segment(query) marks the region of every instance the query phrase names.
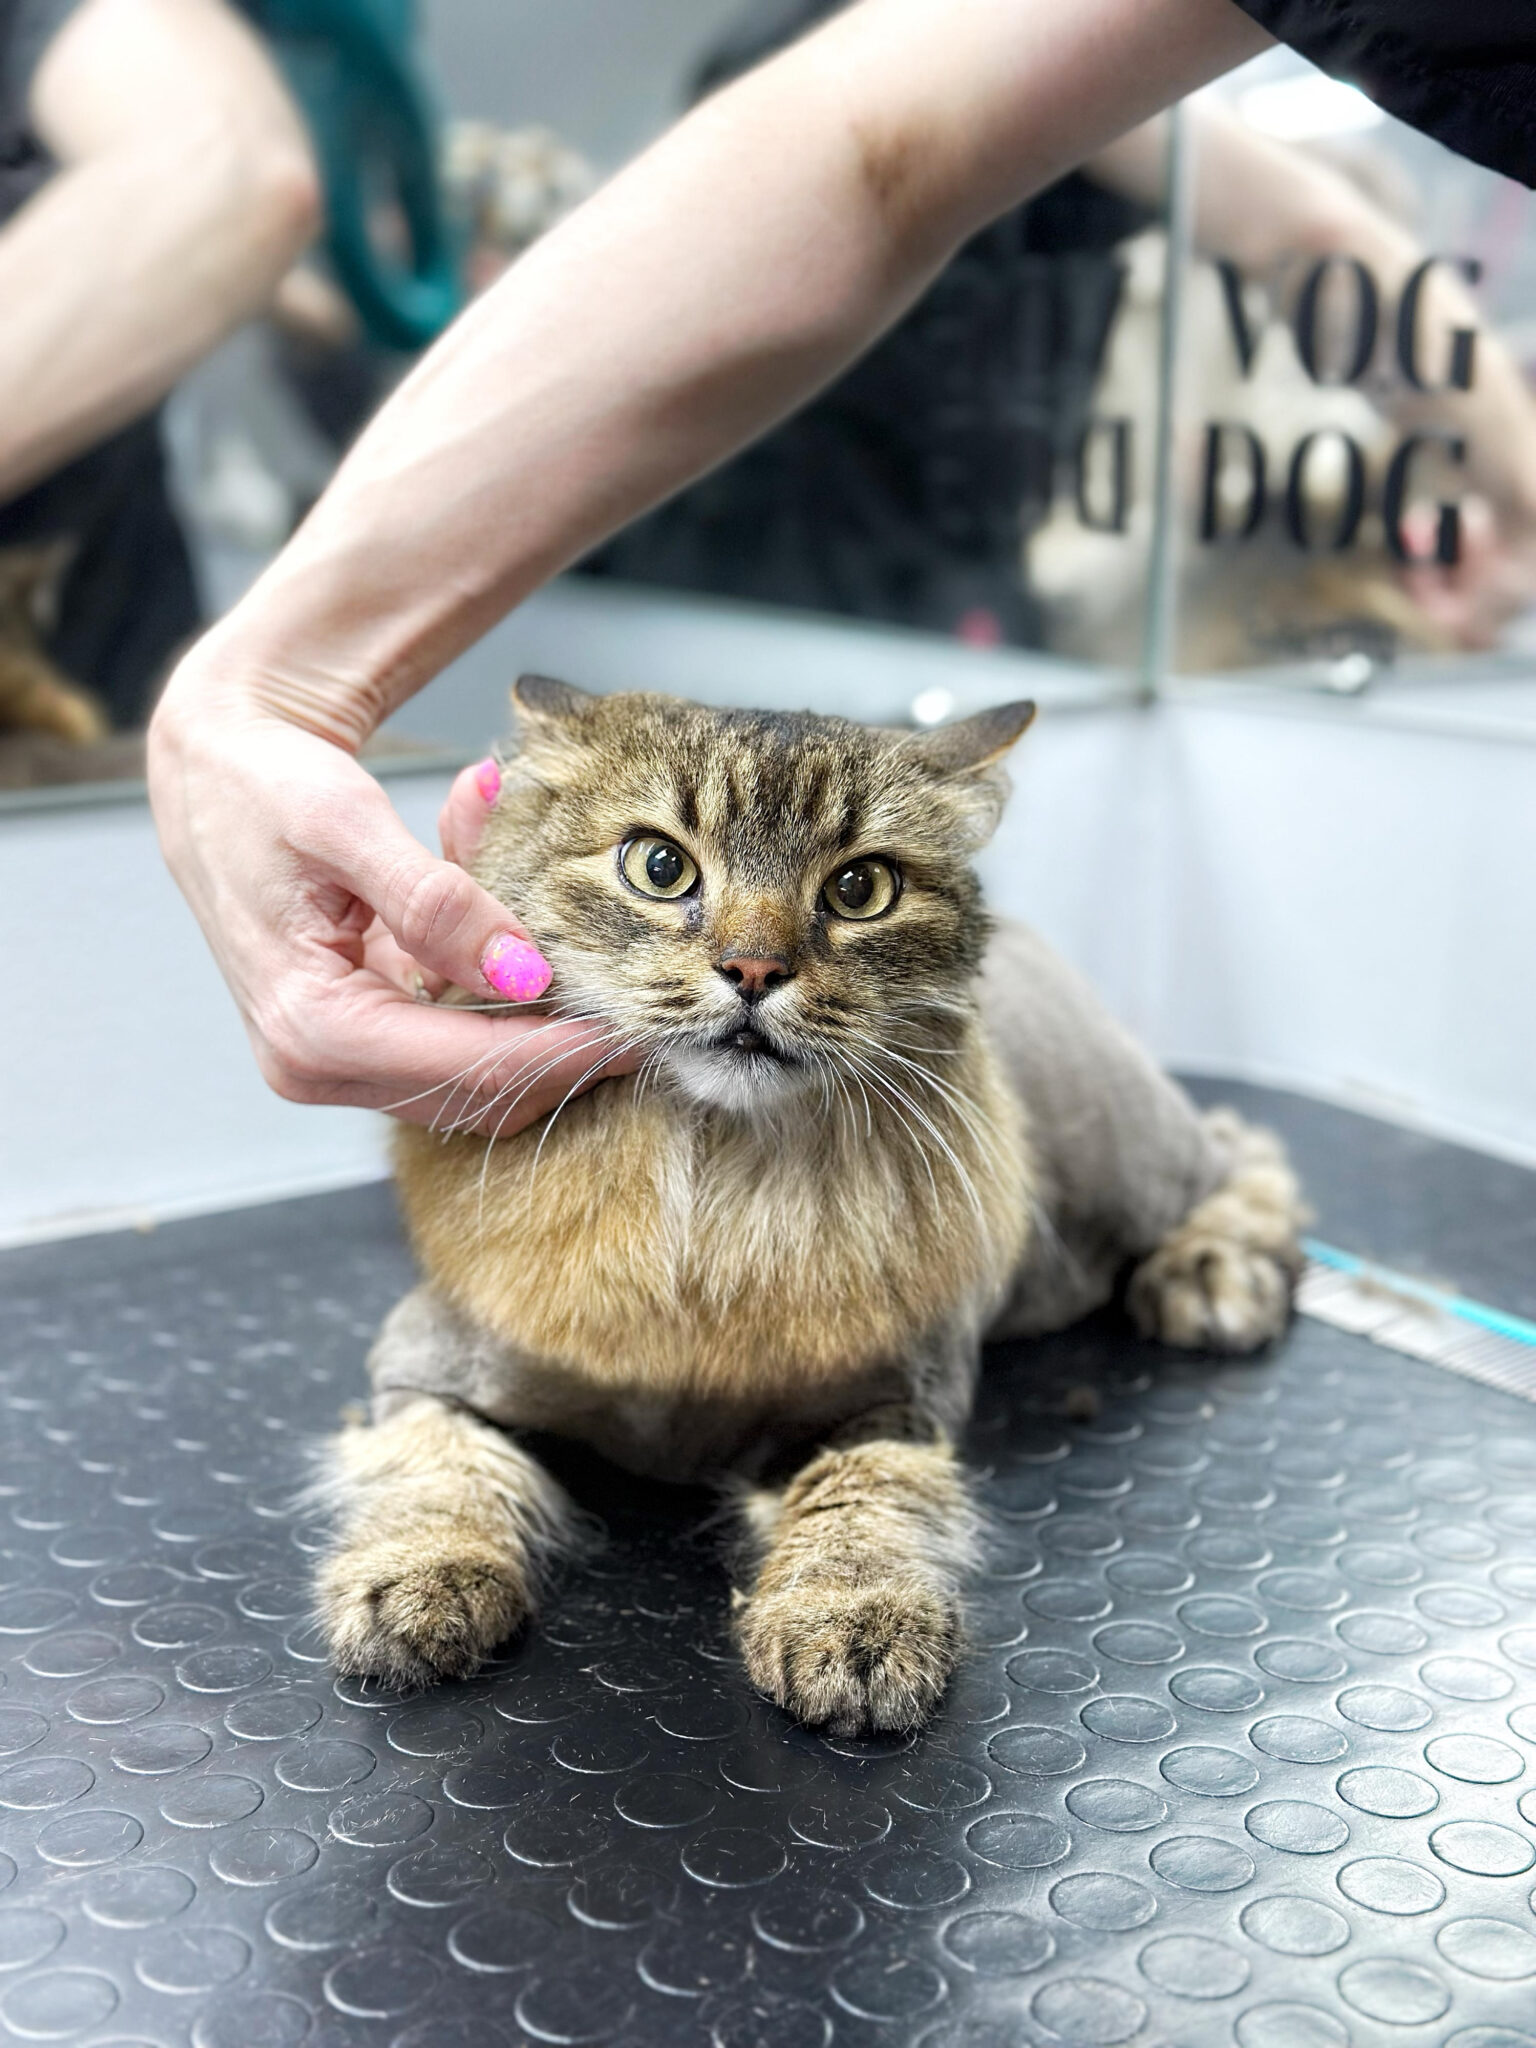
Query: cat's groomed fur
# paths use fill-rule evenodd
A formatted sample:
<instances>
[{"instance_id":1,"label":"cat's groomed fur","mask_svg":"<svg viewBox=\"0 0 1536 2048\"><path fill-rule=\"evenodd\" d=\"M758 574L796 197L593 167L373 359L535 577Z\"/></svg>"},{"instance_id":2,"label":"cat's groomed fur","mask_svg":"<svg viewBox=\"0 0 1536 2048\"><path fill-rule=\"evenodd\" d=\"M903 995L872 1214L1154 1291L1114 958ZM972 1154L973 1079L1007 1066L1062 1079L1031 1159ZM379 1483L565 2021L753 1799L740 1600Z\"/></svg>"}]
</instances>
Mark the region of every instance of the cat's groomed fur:
<instances>
[{"instance_id":1,"label":"cat's groomed fur","mask_svg":"<svg viewBox=\"0 0 1536 2048\"><path fill-rule=\"evenodd\" d=\"M1284 1328L1297 1261L1297 1190L1277 1143L1225 1114L1202 1119L1031 933L988 924L970 865L1007 793L1000 761L1031 716L1017 704L927 734L870 729L832 718L718 712L656 696L594 697L528 677L514 693L520 724L475 870L510 905L554 966L557 1006L645 1055L639 1074L605 1083L510 1138L451 1133L456 1110L483 1113L488 1090L473 1075L439 1118L448 1135L406 1127L397 1139L398 1186L426 1280L389 1317L373 1351L374 1422L337 1440L329 1485L339 1528L319 1577L321 1613L338 1663L406 1682L466 1672L531 1611L541 1562L566 1540L561 1494L512 1432L545 1429L580 1438L641 1473L731 1479L756 1562L735 1623L753 1682L804 1720L846 1731L918 1723L938 1701L961 1641L961 1590L976 1527L954 1445L969 1410L982 1336L1057 1328L1108 1299L1124 1273L1137 1325L1167 1342L1244 1352Z\"/></svg>"}]
</instances>

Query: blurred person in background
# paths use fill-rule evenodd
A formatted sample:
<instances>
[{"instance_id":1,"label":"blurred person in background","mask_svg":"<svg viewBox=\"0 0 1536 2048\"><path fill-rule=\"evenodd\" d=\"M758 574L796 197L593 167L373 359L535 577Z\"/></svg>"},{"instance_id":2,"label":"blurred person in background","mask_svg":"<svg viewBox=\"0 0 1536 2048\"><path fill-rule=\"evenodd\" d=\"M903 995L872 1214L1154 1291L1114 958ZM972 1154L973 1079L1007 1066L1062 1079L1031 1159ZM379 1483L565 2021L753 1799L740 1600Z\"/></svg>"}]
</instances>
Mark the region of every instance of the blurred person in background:
<instances>
[{"instance_id":1,"label":"blurred person in background","mask_svg":"<svg viewBox=\"0 0 1536 2048\"><path fill-rule=\"evenodd\" d=\"M0 0L0 721L79 740L143 720L154 683L201 622L185 545L167 496L156 418L159 402L182 373L261 306L318 229L322 202L306 132L268 56L247 23L220 0ZM54 694L42 688L42 668L54 669Z\"/></svg>"},{"instance_id":2,"label":"blurred person in background","mask_svg":"<svg viewBox=\"0 0 1536 2048\"><path fill-rule=\"evenodd\" d=\"M1149 446L1126 462L1130 517L1124 531L1090 525L1073 510L1071 474L1094 414L1152 418L1165 238L1130 246L1160 219L1166 196L1166 124L1160 119L1118 140L966 242L906 315L831 386L744 452L615 537L580 566L589 574L921 627L980 644L1043 646L1099 659L1135 660L1152 510ZM1484 646L1533 593L1529 569L1509 556L1536 534L1536 404L1509 353L1483 328L1474 394L1424 401L1380 374L1369 396L1345 389L1342 416L1371 446L1392 417L1466 433L1481 493L1466 511L1459 563L1397 565L1377 520L1363 549L1320 565L1286 545L1277 493L1259 546L1203 550L1199 644L1184 647L1185 665L1210 667L1254 658L1260 626L1304 651L1314 630L1332 646L1354 631L1375 647ZM1203 101L1190 109L1195 247L1272 288L1274 319L1285 320L1313 262L1338 255L1366 263L1389 299L1424 253L1399 212L1322 154L1255 132L1227 110ZM1248 387L1219 311L1202 293L1191 312L1210 342L1206 389L1224 375L1222 417L1244 419L1266 443L1341 414L1339 387L1310 385L1294 356ZM691 97L702 100L845 7L849 0L754 0L698 67ZM1482 323L1455 275L1438 269L1427 283L1420 321L1427 336ZM1421 556L1425 512L1413 520Z\"/></svg>"},{"instance_id":3,"label":"blurred person in background","mask_svg":"<svg viewBox=\"0 0 1536 2048\"><path fill-rule=\"evenodd\" d=\"M961 247L1001 216L1280 36L1359 81L1387 108L1487 165L1536 184L1536 73L1525 8L1507 0L1358 0L1346 11L1316 0L861 0L703 103L522 258L454 323L378 413L284 553L175 671L150 727L150 791L163 846L237 999L263 1075L288 1099L378 1106L429 1123L465 1074L483 1110L521 1075L520 1118L531 1121L592 1075L593 1045L583 1027L416 1002L419 989L454 982L484 1002L539 993L550 975L508 907L414 840L356 753L380 721L542 582L803 406L911 309ZM1527 449L1510 438L1477 454L1515 502L1536 503ZM490 761L454 791L463 819L497 794ZM1383 288L1401 287L1415 254L1403 236ZM449 846L468 842L451 816Z\"/></svg>"}]
</instances>

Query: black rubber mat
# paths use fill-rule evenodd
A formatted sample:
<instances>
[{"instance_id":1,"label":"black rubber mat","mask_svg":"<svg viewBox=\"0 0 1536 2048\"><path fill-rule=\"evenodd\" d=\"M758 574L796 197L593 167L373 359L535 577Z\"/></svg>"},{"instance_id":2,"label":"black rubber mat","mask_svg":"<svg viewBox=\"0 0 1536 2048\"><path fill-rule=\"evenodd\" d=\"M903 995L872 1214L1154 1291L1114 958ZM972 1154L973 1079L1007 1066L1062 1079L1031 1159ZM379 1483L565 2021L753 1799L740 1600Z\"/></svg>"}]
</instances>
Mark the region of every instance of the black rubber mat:
<instances>
[{"instance_id":1,"label":"black rubber mat","mask_svg":"<svg viewBox=\"0 0 1536 2048\"><path fill-rule=\"evenodd\" d=\"M477 1681L406 1699L331 1678L305 1617L307 1561L319 1532L282 1518L301 1439L362 1393L366 1342L409 1275L386 1193L371 1190L0 1259L0 1544L0 2028L14 2040L236 2048L497 2048L545 2042L738 2048L1014 2048L1133 2042L1153 2048L1536 2045L1536 1409L1305 1322L1269 1360L1236 1366L1172 1360L1105 1323L994 1359L971 1447L998 1530L975 1600L975 1647L935 1727L919 1741L822 1742L748 1695L725 1636L726 1583L698 1517L708 1504L574 1465L572 1480L609 1523L608 1549L557 1587L544 1623ZM1491 1168L1501 1230L1521 1206L1528 1260L1536 1180ZM1397 1214L1423 1144L1379 1133ZM1323 1125L1309 1109L1323 1229L1351 1242L1329 1205ZM1095 1422L1067 1424L1063 1392L1087 1380L1104 1392ZM1456 1229L1471 1235L1478 1176L1462 1164Z\"/></svg>"}]
</instances>

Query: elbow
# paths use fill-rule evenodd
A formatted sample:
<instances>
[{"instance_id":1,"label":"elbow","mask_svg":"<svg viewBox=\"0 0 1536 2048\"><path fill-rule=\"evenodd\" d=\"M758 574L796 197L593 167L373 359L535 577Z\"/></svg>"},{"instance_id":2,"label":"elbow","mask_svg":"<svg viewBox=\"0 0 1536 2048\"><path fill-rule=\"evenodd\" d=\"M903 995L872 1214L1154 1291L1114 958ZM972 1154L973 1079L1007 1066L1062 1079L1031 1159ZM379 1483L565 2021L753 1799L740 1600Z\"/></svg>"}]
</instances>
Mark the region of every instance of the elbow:
<instances>
[{"instance_id":1,"label":"elbow","mask_svg":"<svg viewBox=\"0 0 1536 2048\"><path fill-rule=\"evenodd\" d=\"M227 259L232 261L245 280L243 294L260 297L271 290L320 232L324 215L323 192L316 162L302 129L284 124L224 133L216 143L213 161L202 153L198 171L208 197L207 228L218 235Z\"/></svg>"},{"instance_id":2,"label":"elbow","mask_svg":"<svg viewBox=\"0 0 1536 2048\"><path fill-rule=\"evenodd\" d=\"M254 233L262 248L269 250L279 275L301 256L321 231L324 217L323 189L317 165L305 139L300 134L262 142L254 151L244 178Z\"/></svg>"}]
</instances>

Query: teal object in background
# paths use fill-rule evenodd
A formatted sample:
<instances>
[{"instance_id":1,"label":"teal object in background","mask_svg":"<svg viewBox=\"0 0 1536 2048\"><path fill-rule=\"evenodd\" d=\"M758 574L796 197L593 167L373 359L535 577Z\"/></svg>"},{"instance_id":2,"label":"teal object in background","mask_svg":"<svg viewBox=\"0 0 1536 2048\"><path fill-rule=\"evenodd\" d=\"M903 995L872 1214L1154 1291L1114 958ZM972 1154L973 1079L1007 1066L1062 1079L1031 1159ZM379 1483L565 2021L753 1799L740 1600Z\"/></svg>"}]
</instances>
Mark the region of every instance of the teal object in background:
<instances>
[{"instance_id":1,"label":"teal object in background","mask_svg":"<svg viewBox=\"0 0 1536 2048\"><path fill-rule=\"evenodd\" d=\"M327 200L329 256L371 339L386 347L416 351L433 341L462 304L458 251L439 187L436 112L414 61L414 0L257 0L252 10L268 36L308 119L319 156ZM370 230L370 212L382 201L394 201L405 226L409 246L398 258L380 248Z\"/></svg>"}]
</instances>

